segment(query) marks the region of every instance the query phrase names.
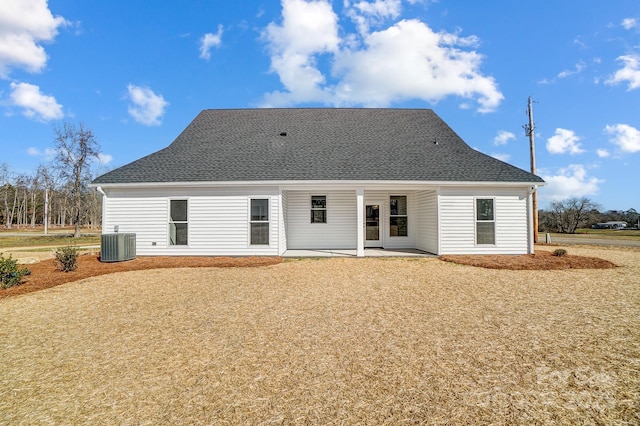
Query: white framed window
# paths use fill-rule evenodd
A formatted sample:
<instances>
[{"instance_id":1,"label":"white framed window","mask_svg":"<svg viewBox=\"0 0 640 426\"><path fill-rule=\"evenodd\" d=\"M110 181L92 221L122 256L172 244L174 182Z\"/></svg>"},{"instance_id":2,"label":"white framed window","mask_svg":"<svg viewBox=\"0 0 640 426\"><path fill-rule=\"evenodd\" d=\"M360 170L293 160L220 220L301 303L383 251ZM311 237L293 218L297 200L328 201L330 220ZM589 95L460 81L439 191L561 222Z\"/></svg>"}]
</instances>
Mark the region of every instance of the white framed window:
<instances>
[{"instance_id":1,"label":"white framed window","mask_svg":"<svg viewBox=\"0 0 640 426\"><path fill-rule=\"evenodd\" d=\"M269 245L269 230L270 226L269 219L269 199L261 199L258 198L250 200L250 245Z\"/></svg>"},{"instance_id":2,"label":"white framed window","mask_svg":"<svg viewBox=\"0 0 640 426\"><path fill-rule=\"evenodd\" d=\"M169 245L188 245L188 200L184 199L173 199L169 201Z\"/></svg>"},{"instance_id":3,"label":"white framed window","mask_svg":"<svg viewBox=\"0 0 640 426\"><path fill-rule=\"evenodd\" d=\"M389 233L390 237L404 237L408 236L408 221L407 200L407 196L390 196L389 223Z\"/></svg>"},{"instance_id":4,"label":"white framed window","mask_svg":"<svg viewBox=\"0 0 640 426\"><path fill-rule=\"evenodd\" d=\"M492 198L478 198L475 200L476 206L476 245L495 245L495 200Z\"/></svg>"},{"instance_id":5,"label":"white framed window","mask_svg":"<svg viewBox=\"0 0 640 426\"><path fill-rule=\"evenodd\" d=\"M310 223L327 223L327 200L325 195L311 195L311 210Z\"/></svg>"}]
</instances>

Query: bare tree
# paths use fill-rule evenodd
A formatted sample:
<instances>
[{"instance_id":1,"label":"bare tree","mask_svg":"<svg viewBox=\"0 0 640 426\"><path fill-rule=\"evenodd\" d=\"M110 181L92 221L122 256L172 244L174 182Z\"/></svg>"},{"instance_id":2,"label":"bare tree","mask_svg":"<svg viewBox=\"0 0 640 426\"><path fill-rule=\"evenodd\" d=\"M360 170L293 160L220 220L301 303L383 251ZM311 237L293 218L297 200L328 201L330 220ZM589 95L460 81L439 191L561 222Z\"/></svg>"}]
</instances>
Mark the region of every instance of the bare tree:
<instances>
[{"instance_id":1,"label":"bare tree","mask_svg":"<svg viewBox=\"0 0 640 426\"><path fill-rule=\"evenodd\" d=\"M31 176L30 188L31 216L31 221L30 226L35 229L36 223L36 216L38 208L38 198L42 191L40 189L41 180L39 175L37 171Z\"/></svg>"},{"instance_id":2,"label":"bare tree","mask_svg":"<svg viewBox=\"0 0 640 426\"><path fill-rule=\"evenodd\" d=\"M28 188L30 177L26 174L21 174L16 177L15 188L16 194L15 198L17 210L16 218L16 222L18 229L22 226L26 226L27 221L28 205Z\"/></svg>"},{"instance_id":3,"label":"bare tree","mask_svg":"<svg viewBox=\"0 0 640 426\"><path fill-rule=\"evenodd\" d=\"M0 178L2 181L2 187L3 215L5 227L10 230L13 225L16 213L18 202L18 187L11 181L12 177L12 174L7 164L3 163L0 167Z\"/></svg>"},{"instance_id":4,"label":"bare tree","mask_svg":"<svg viewBox=\"0 0 640 426\"><path fill-rule=\"evenodd\" d=\"M9 200L10 200L13 188L10 182L10 173L8 164L4 163L0 167L0 195L2 199L2 217L4 224L6 228L10 228L12 221L12 215L10 220L11 211Z\"/></svg>"},{"instance_id":5,"label":"bare tree","mask_svg":"<svg viewBox=\"0 0 640 426\"><path fill-rule=\"evenodd\" d=\"M55 181L51 172L44 164L39 164L36 175L40 184L43 188L42 201L42 222L44 229L44 234L48 234L48 228L50 221L50 201L53 194L53 190L55 187Z\"/></svg>"},{"instance_id":6,"label":"bare tree","mask_svg":"<svg viewBox=\"0 0 640 426\"><path fill-rule=\"evenodd\" d=\"M598 211L598 205L587 198L583 197L581 198L572 198L560 201L555 201L551 203L551 208L550 213L555 226L559 232L566 233L574 233L578 227L586 226L589 220L591 220L593 213Z\"/></svg>"},{"instance_id":7,"label":"bare tree","mask_svg":"<svg viewBox=\"0 0 640 426\"><path fill-rule=\"evenodd\" d=\"M61 178L66 182L70 197L71 205L72 224L75 226L74 237L80 237L81 223L87 210L83 208L83 200L88 188L88 184L90 180L90 161L94 158L98 158L99 146L91 130L85 128L82 123L77 127L69 123L64 123L63 127L55 128L56 158L56 166L60 172Z\"/></svg>"}]
</instances>

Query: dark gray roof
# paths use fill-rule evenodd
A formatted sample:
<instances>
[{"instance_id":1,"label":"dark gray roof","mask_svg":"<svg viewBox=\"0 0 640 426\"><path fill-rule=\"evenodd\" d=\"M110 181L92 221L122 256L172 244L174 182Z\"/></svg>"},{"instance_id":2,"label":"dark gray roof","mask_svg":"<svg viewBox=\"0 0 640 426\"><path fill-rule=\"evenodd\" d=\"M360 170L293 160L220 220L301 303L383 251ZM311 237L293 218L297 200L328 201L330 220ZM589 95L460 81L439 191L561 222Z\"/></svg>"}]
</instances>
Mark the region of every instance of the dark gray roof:
<instances>
[{"instance_id":1,"label":"dark gray roof","mask_svg":"<svg viewBox=\"0 0 640 426\"><path fill-rule=\"evenodd\" d=\"M530 173L472 149L441 119L431 109L263 109L203 110L187 127L172 144L161 150L103 175L94 180L94 184L227 181L296 181L311 180L334 181L349 180L517 182L543 182L541 178Z\"/></svg>"}]
</instances>

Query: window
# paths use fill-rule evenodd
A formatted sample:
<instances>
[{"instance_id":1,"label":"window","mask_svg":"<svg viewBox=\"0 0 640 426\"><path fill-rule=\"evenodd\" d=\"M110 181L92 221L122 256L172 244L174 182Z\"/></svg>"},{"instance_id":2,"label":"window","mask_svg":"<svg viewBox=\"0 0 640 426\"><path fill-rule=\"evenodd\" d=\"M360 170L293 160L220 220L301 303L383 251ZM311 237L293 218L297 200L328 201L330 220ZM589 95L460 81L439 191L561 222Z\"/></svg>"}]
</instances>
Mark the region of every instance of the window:
<instances>
[{"instance_id":1,"label":"window","mask_svg":"<svg viewBox=\"0 0 640 426\"><path fill-rule=\"evenodd\" d=\"M251 199L250 214L250 245L269 245L269 199Z\"/></svg>"},{"instance_id":2,"label":"window","mask_svg":"<svg viewBox=\"0 0 640 426\"><path fill-rule=\"evenodd\" d=\"M311 223L327 223L327 217L326 196L311 196Z\"/></svg>"},{"instance_id":3,"label":"window","mask_svg":"<svg viewBox=\"0 0 640 426\"><path fill-rule=\"evenodd\" d=\"M187 204L187 200L170 200L169 234L170 245L188 245L188 223Z\"/></svg>"},{"instance_id":4,"label":"window","mask_svg":"<svg viewBox=\"0 0 640 426\"><path fill-rule=\"evenodd\" d=\"M408 236L408 228L407 205L407 196L390 196L390 227L389 229L391 237L403 236L404 237Z\"/></svg>"},{"instance_id":5,"label":"window","mask_svg":"<svg viewBox=\"0 0 640 426\"><path fill-rule=\"evenodd\" d=\"M481 245L495 245L495 222L494 199L476 199L476 244Z\"/></svg>"}]
</instances>

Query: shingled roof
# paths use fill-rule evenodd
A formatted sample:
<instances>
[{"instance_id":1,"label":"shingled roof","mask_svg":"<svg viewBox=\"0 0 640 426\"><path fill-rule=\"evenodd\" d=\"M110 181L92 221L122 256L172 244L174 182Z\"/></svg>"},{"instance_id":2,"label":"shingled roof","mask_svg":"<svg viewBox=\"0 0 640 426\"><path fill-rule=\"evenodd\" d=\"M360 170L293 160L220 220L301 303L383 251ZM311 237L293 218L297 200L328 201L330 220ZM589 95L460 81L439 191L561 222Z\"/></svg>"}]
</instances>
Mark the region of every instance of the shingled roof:
<instances>
[{"instance_id":1,"label":"shingled roof","mask_svg":"<svg viewBox=\"0 0 640 426\"><path fill-rule=\"evenodd\" d=\"M261 109L203 110L168 147L105 174L94 180L93 184L258 181L353 181L493 182L506 183L510 182L543 183L542 178L486 155L468 146L451 128L430 109L305 109Z\"/></svg>"}]
</instances>

